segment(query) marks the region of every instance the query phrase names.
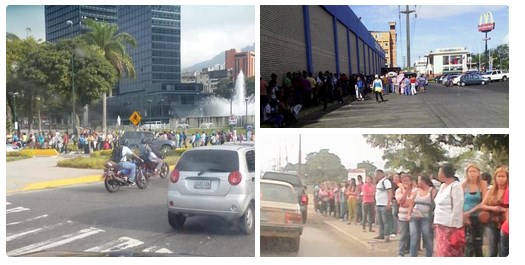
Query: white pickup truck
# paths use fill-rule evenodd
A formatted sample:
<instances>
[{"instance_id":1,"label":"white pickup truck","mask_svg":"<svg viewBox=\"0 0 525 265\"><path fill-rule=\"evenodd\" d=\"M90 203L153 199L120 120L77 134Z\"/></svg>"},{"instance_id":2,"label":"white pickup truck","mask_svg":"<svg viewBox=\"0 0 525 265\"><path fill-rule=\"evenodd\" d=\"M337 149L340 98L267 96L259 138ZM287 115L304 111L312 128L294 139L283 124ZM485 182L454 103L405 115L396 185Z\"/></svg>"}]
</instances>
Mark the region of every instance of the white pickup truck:
<instances>
[{"instance_id":1,"label":"white pickup truck","mask_svg":"<svg viewBox=\"0 0 525 265\"><path fill-rule=\"evenodd\" d=\"M484 75L483 73L482 77L486 78L490 81L498 81L502 80L503 81L507 81L509 77L509 73L505 73L501 70L493 70L491 71L487 71Z\"/></svg>"}]
</instances>

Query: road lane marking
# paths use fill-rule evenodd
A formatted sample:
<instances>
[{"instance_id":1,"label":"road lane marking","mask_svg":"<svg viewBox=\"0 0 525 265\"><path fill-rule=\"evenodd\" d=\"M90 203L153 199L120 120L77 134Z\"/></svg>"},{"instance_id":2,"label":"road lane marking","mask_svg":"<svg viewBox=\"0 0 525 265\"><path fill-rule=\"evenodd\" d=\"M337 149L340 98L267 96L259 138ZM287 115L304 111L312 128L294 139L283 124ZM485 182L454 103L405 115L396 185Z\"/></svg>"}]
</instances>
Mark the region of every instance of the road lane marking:
<instances>
[{"instance_id":1,"label":"road lane marking","mask_svg":"<svg viewBox=\"0 0 525 265\"><path fill-rule=\"evenodd\" d=\"M15 207L17 208L7 209L6 213L8 213L6 214L20 212L30 210L29 208L19 207Z\"/></svg>"},{"instance_id":2,"label":"road lane marking","mask_svg":"<svg viewBox=\"0 0 525 265\"><path fill-rule=\"evenodd\" d=\"M127 237L122 237L118 239L107 243L100 246L95 247L85 250L85 252L96 252L100 253L109 252L116 252L124 250L130 248L138 246L144 244L144 242L134 239Z\"/></svg>"},{"instance_id":3,"label":"road lane marking","mask_svg":"<svg viewBox=\"0 0 525 265\"><path fill-rule=\"evenodd\" d=\"M63 225L65 223L60 223L50 226L45 226L41 228L36 228L38 229L31 230L16 234L13 234L6 237L6 241L8 242L13 240L19 238L23 237L27 235L43 231L51 230ZM69 224L73 222L69 220L68 220L69 221L65 222Z\"/></svg>"},{"instance_id":4,"label":"road lane marking","mask_svg":"<svg viewBox=\"0 0 525 265\"><path fill-rule=\"evenodd\" d=\"M162 248L154 252L157 253L162 253L169 254L174 253L169 250L165 248Z\"/></svg>"},{"instance_id":5,"label":"road lane marking","mask_svg":"<svg viewBox=\"0 0 525 265\"><path fill-rule=\"evenodd\" d=\"M90 227L90 228L79 231L75 233L64 235L60 237L52 239L37 243L7 252L7 256L17 256L28 253L36 252L67 244L74 241L82 239L87 237L101 232L105 232L106 231L94 227Z\"/></svg>"},{"instance_id":6,"label":"road lane marking","mask_svg":"<svg viewBox=\"0 0 525 265\"><path fill-rule=\"evenodd\" d=\"M46 214L44 215L43 215L32 218L17 222L13 222L5 225L7 226L19 224L26 222L27 222L43 218L48 217L48 215Z\"/></svg>"},{"instance_id":7,"label":"road lane marking","mask_svg":"<svg viewBox=\"0 0 525 265\"><path fill-rule=\"evenodd\" d=\"M174 253L169 250L165 248L157 249L159 250L153 251L158 247L156 246L153 246L149 247L143 250L142 252L148 253L153 252L158 253L167 254Z\"/></svg>"}]
</instances>

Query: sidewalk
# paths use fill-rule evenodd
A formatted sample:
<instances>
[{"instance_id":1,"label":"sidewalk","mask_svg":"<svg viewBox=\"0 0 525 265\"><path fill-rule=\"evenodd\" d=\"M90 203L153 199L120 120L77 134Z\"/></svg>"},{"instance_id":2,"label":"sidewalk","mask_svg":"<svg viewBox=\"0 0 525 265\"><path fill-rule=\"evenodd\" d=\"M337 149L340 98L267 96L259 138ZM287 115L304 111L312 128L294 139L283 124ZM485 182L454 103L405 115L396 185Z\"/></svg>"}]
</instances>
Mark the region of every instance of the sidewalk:
<instances>
[{"instance_id":1,"label":"sidewalk","mask_svg":"<svg viewBox=\"0 0 525 265\"><path fill-rule=\"evenodd\" d=\"M6 163L6 194L9 195L25 191L59 187L87 183L102 182L102 170L96 169L84 169L66 168L56 167L57 161L82 155L71 154L48 157L35 157Z\"/></svg>"}]
</instances>

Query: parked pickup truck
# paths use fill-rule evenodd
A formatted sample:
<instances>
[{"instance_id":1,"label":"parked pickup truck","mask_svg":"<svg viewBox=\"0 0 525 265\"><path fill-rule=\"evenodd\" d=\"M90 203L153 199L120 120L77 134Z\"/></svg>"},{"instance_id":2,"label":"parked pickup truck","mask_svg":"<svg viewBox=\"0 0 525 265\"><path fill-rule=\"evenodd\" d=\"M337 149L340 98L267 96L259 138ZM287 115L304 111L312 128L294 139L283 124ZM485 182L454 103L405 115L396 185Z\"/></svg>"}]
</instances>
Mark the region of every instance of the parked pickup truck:
<instances>
[{"instance_id":1,"label":"parked pickup truck","mask_svg":"<svg viewBox=\"0 0 525 265\"><path fill-rule=\"evenodd\" d=\"M505 73L501 70L493 70L491 71L487 71L484 75L483 73L482 77L486 78L490 81L498 81L502 80L503 81L507 81L509 77L509 73Z\"/></svg>"}]
</instances>

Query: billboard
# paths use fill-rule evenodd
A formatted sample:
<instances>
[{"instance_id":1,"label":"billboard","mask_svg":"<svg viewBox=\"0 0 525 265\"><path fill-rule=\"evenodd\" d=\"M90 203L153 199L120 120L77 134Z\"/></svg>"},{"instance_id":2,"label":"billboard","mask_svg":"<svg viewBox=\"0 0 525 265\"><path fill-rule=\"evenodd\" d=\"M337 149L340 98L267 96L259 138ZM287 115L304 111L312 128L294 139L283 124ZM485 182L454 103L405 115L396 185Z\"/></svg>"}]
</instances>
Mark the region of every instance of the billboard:
<instances>
[{"instance_id":1,"label":"billboard","mask_svg":"<svg viewBox=\"0 0 525 265\"><path fill-rule=\"evenodd\" d=\"M492 31L495 27L495 24L493 16L491 12L486 12L488 13L481 13L478 25L478 31L483 32L488 32Z\"/></svg>"}]
</instances>

